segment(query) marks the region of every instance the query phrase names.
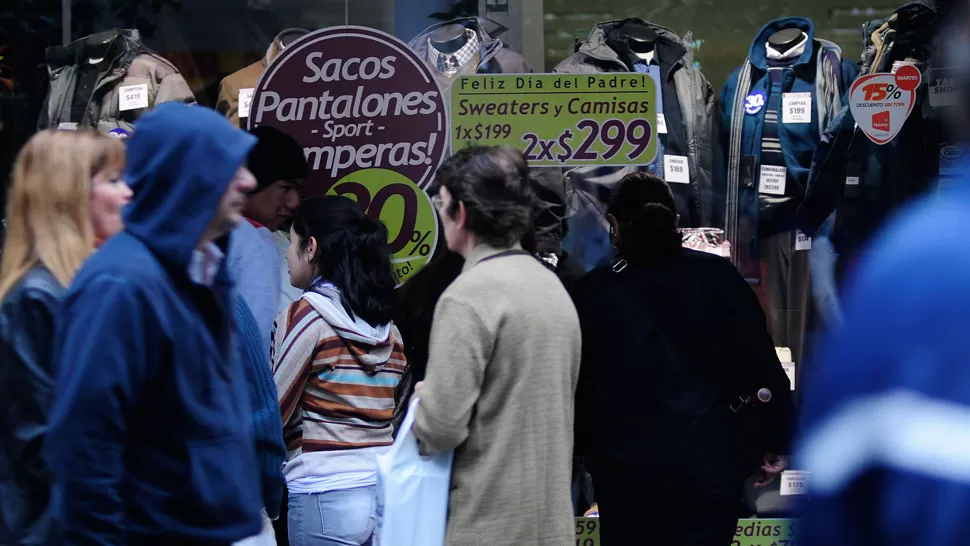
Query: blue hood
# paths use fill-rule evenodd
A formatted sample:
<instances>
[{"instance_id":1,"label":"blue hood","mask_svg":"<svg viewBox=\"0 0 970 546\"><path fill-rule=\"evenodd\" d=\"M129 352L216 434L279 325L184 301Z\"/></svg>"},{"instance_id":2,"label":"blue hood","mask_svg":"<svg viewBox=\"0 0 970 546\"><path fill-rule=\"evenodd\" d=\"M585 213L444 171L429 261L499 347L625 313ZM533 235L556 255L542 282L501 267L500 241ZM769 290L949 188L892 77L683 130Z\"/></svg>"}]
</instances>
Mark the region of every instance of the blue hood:
<instances>
[{"instance_id":1,"label":"blue hood","mask_svg":"<svg viewBox=\"0 0 970 546\"><path fill-rule=\"evenodd\" d=\"M814 32L814 25L811 20L800 17L787 17L770 22L761 29L752 44L749 54L749 60L756 67L763 71L767 71L767 55L765 46L770 36L781 30L792 28L798 28L808 35L808 44L798 61L797 65L815 62L813 50Z\"/></svg>"},{"instance_id":2,"label":"blue hood","mask_svg":"<svg viewBox=\"0 0 970 546\"><path fill-rule=\"evenodd\" d=\"M256 138L233 126L223 117L211 109L179 103L165 103L148 113L136 123L134 133L127 143L126 180L135 195L123 214L126 230L142 241L160 258L172 264L186 266L216 211L222 197L239 167L243 165L250 150L256 143Z\"/></svg>"}]
</instances>

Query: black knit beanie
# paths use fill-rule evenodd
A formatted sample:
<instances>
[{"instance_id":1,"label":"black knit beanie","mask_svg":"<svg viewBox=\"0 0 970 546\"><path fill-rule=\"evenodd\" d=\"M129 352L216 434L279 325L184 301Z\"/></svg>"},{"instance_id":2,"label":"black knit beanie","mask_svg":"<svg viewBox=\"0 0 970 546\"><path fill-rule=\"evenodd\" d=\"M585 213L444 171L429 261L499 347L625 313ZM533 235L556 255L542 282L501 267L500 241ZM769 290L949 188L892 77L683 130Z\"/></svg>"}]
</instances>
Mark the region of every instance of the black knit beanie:
<instances>
[{"instance_id":1,"label":"black knit beanie","mask_svg":"<svg viewBox=\"0 0 970 546\"><path fill-rule=\"evenodd\" d=\"M257 187L253 193L258 193L279 180L290 180L301 181L308 176L308 169L303 150L292 137L276 128L268 126L255 127L249 132L259 140L248 155L247 166L257 180Z\"/></svg>"}]
</instances>

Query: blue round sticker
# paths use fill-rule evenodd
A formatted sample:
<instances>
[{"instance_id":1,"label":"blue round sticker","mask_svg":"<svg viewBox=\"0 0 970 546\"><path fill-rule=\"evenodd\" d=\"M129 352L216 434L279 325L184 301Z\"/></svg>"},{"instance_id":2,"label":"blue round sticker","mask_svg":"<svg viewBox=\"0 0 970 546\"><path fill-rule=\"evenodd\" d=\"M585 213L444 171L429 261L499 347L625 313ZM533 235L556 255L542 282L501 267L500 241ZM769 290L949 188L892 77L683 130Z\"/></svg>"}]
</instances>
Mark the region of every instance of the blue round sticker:
<instances>
[{"instance_id":1,"label":"blue round sticker","mask_svg":"<svg viewBox=\"0 0 970 546\"><path fill-rule=\"evenodd\" d=\"M766 103L766 93L760 89L751 93L746 97L744 106L746 114L750 115L754 115L760 112L764 107Z\"/></svg>"},{"instance_id":2,"label":"blue round sticker","mask_svg":"<svg viewBox=\"0 0 970 546\"><path fill-rule=\"evenodd\" d=\"M116 128L107 133L112 137L123 140L130 137L130 132L122 128Z\"/></svg>"}]
</instances>

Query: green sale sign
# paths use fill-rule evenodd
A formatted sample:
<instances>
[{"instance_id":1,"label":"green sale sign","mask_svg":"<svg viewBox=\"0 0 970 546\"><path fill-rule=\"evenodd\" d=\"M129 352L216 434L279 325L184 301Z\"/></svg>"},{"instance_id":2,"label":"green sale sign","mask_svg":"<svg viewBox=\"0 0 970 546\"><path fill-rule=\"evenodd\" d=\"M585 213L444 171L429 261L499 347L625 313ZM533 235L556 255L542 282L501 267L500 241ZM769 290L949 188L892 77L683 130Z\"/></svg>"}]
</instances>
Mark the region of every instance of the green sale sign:
<instances>
[{"instance_id":1,"label":"green sale sign","mask_svg":"<svg viewBox=\"0 0 970 546\"><path fill-rule=\"evenodd\" d=\"M473 75L459 78L451 89L451 144L453 150L472 145L509 145L522 150L532 166L570 166L593 165L634 166L650 164L657 155L658 118L655 102L656 84L647 74L625 74L571 75L544 74L504 75Z\"/></svg>"},{"instance_id":2,"label":"green sale sign","mask_svg":"<svg viewBox=\"0 0 970 546\"><path fill-rule=\"evenodd\" d=\"M797 546L795 535L797 523L796 519L739 519L731 546ZM601 546L600 539L599 517L575 518L575 546ZM660 544L653 545L650 538L649 531L645 529L642 544L646 546L665 546Z\"/></svg>"}]
</instances>

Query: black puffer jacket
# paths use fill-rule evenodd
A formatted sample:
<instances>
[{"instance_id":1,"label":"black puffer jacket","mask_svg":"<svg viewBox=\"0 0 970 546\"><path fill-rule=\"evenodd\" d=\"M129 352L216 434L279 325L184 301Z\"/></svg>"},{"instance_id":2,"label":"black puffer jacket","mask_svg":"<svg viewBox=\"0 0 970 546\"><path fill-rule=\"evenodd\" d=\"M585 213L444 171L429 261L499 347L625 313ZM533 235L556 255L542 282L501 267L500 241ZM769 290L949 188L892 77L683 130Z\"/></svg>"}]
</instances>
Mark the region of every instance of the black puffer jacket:
<instances>
[{"instance_id":1,"label":"black puffer jacket","mask_svg":"<svg viewBox=\"0 0 970 546\"><path fill-rule=\"evenodd\" d=\"M32 269L6 296L0 305L0 416L0 545L47 544L51 534L49 512L49 476L41 454L52 396L54 373L51 360L55 314L64 290L47 269L39 266Z\"/></svg>"}]
</instances>

